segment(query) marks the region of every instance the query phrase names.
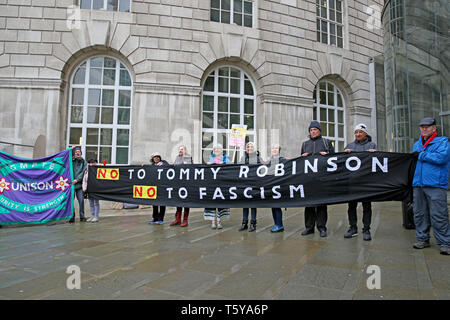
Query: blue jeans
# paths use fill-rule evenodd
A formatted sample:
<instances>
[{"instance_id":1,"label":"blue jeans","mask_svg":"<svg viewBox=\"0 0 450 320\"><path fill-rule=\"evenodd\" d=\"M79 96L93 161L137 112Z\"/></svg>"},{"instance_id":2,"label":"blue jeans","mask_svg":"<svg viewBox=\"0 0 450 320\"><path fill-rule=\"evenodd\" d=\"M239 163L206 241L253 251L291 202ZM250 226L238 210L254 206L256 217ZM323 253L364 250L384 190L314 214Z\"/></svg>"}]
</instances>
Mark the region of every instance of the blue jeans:
<instances>
[{"instance_id":1,"label":"blue jeans","mask_svg":"<svg viewBox=\"0 0 450 320\"><path fill-rule=\"evenodd\" d=\"M426 241L430 239L429 231L432 226L436 243L441 246L450 247L450 232L448 211L447 204L447 190L439 188L425 187L413 187L413 201L414 221L416 228L416 237L418 241Z\"/></svg>"},{"instance_id":2,"label":"blue jeans","mask_svg":"<svg viewBox=\"0 0 450 320\"><path fill-rule=\"evenodd\" d=\"M249 208L243 208L243 220L248 221L249 212ZM256 208L251 208L251 220L256 220L257 210Z\"/></svg>"},{"instance_id":3,"label":"blue jeans","mask_svg":"<svg viewBox=\"0 0 450 320\"><path fill-rule=\"evenodd\" d=\"M283 227L282 216L282 212L281 208L272 208L272 214L274 222L274 225L279 227Z\"/></svg>"},{"instance_id":4,"label":"blue jeans","mask_svg":"<svg viewBox=\"0 0 450 320\"><path fill-rule=\"evenodd\" d=\"M90 208L91 214L91 216L98 218L99 216L99 200L97 199L89 199Z\"/></svg>"},{"instance_id":5,"label":"blue jeans","mask_svg":"<svg viewBox=\"0 0 450 320\"><path fill-rule=\"evenodd\" d=\"M75 190L75 197L77 198L79 205L79 211L80 218L84 218L84 193L82 189L82 188ZM75 218L75 208L74 211L73 218Z\"/></svg>"}]
</instances>

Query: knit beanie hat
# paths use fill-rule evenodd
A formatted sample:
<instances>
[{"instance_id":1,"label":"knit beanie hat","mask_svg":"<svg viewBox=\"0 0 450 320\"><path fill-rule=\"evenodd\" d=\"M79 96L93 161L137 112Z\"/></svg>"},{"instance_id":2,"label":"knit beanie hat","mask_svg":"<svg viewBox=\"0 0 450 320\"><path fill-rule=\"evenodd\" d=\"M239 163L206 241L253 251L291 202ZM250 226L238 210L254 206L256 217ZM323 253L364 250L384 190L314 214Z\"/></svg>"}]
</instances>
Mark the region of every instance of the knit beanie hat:
<instances>
[{"instance_id":1,"label":"knit beanie hat","mask_svg":"<svg viewBox=\"0 0 450 320\"><path fill-rule=\"evenodd\" d=\"M308 131L312 128L317 128L320 132L321 130L321 126L319 122L315 120L311 122L309 126Z\"/></svg>"},{"instance_id":2,"label":"knit beanie hat","mask_svg":"<svg viewBox=\"0 0 450 320\"><path fill-rule=\"evenodd\" d=\"M367 126L365 124L361 123L357 125L356 124L354 131L355 132L356 130L360 130L366 133L366 134L370 134L368 132Z\"/></svg>"}]
</instances>

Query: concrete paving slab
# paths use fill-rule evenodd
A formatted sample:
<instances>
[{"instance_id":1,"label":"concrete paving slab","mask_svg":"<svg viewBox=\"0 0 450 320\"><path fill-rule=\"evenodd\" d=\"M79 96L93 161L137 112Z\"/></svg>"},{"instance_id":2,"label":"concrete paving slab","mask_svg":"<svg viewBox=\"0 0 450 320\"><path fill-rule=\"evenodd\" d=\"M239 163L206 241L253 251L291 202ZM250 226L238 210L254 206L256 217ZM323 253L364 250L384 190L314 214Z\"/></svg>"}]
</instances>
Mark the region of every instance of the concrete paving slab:
<instances>
[{"instance_id":1,"label":"concrete paving slab","mask_svg":"<svg viewBox=\"0 0 450 320\"><path fill-rule=\"evenodd\" d=\"M322 239L318 233L304 237L300 235L304 228L303 208L283 209L284 232L274 234L269 231L273 223L270 209L258 209L257 232L238 232L242 217L242 209L232 209L230 219L224 222L224 230L211 230L209 221L204 221L202 210L193 210L188 228L168 226L174 214L167 214L165 223L160 226L147 224L151 217L151 209L135 210L101 210L99 223L80 223L77 218L74 224L60 224L20 228L0 228L0 299L96 300L109 299L197 300L264 299L298 300L323 299L350 300L367 299L374 300L399 299L430 300L450 298L450 257L439 255L439 248L432 237L432 247L417 251L411 247L415 240L415 230L404 230L401 224L401 206L399 202L373 203L372 241L363 241L362 235L348 240L343 237L348 227L346 204L329 206L328 236ZM66 281L70 275L65 271L69 265L79 266L81 273L81 289L68 290ZM379 266L381 273L381 288L370 290L367 285L368 277L367 268L372 265Z\"/></svg>"}]
</instances>

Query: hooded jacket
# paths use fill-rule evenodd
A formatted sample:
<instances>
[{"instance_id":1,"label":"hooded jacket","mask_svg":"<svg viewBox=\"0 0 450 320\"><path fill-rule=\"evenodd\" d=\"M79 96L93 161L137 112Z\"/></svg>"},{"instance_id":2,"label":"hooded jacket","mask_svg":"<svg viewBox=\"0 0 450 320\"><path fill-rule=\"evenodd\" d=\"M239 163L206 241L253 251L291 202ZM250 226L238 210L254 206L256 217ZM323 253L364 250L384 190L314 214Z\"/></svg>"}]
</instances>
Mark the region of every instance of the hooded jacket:
<instances>
[{"instance_id":1,"label":"hooded jacket","mask_svg":"<svg viewBox=\"0 0 450 320\"><path fill-rule=\"evenodd\" d=\"M350 149L354 152L358 152L367 151L371 149L375 149L376 151L377 147L376 145L373 141L372 143L372 139L370 135L367 135L365 139L364 140L360 142L356 139L352 142L347 145L344 149Z\"/></svg>"},{"instance_id":2,"label":"hooded jacket","mask_svg":"<svg viewBox=\"0 0 450 320\"><path fill-rule=\"evenodd\" d=\"M450 153L450 145L449 138L443 136L436 137L423 148L423 143L421 137L414 145L413 152L419 152L418 160L417 162L413 180L413 187L433 187L445 189L448 188Z\"/></svg>"}]
</instances>

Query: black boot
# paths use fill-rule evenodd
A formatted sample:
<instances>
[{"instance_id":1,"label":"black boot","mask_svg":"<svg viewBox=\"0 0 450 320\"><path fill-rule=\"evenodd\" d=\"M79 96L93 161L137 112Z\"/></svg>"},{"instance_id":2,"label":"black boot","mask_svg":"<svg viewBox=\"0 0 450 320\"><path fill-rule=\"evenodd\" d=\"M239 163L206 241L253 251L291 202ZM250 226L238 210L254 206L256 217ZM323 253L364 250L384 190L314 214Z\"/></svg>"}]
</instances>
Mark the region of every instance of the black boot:
<instances>
[{"instance_id":1,"label":"black boot","mask_svg":"<svg viewBox=\"0 0 450 320\"><path fill-rule=\"evenodd\" d=\"M256 220L251 220L249 231L250 232L252 232L256 230Z\"/></svg>"},{"instance_id":2,"label":"black boot","mask_svg":"<svg viewBox=\"0 0 450 320\"><path fill-rule=\"evenodd\" d=\"M242 224L239 230L240 231L242 231L248 229L248 220L244 220L243 219Z\"/></svg>"}]
</instances>

